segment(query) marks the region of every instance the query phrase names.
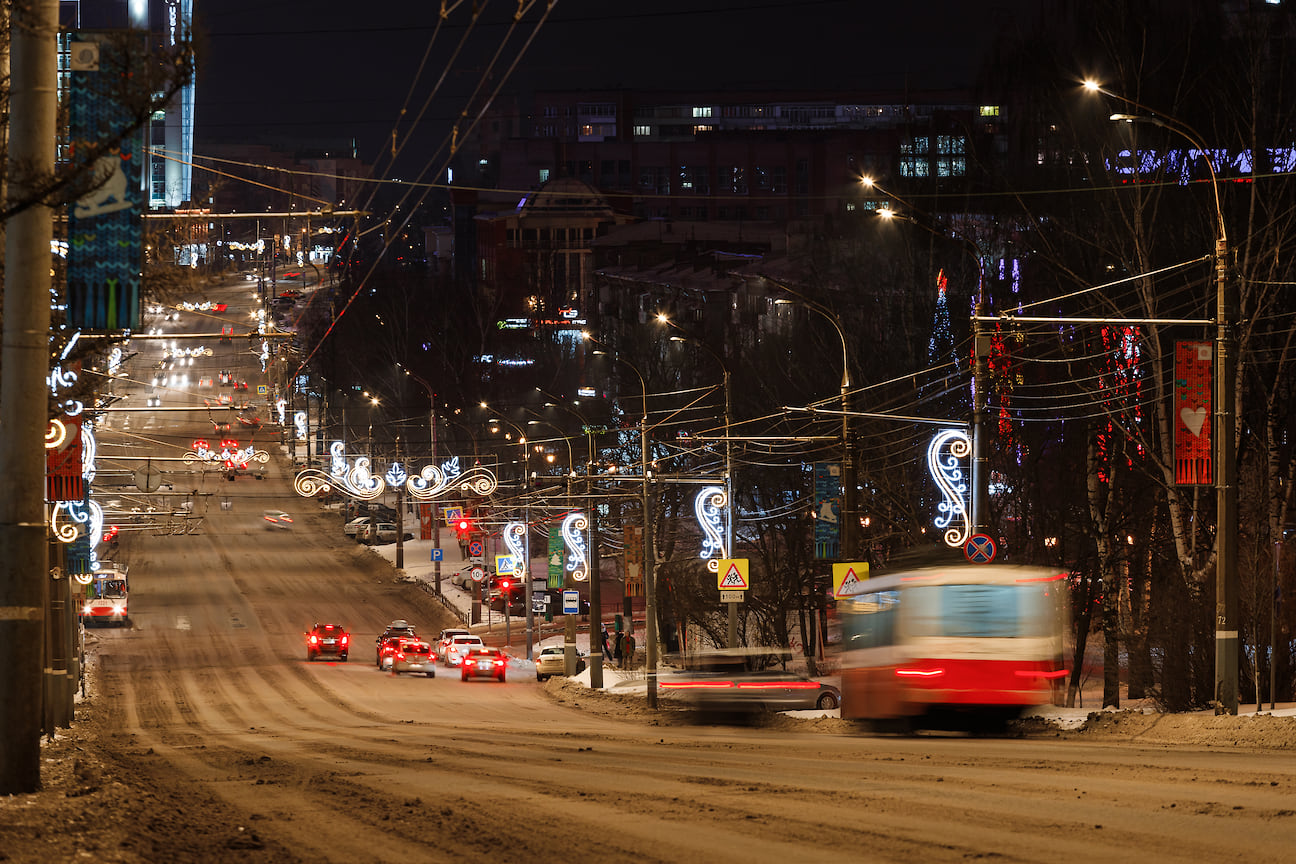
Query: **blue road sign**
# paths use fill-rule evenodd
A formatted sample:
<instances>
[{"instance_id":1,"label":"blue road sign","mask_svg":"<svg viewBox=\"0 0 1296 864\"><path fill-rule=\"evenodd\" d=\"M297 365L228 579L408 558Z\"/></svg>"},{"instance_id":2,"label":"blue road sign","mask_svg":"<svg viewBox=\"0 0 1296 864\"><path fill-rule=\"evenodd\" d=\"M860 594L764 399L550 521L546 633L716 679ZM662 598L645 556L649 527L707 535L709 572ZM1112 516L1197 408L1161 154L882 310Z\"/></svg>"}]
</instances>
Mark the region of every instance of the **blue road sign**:
<instances>
[{"instance_id":1,"label":"blue road sign","mask_svg":"<svg viewBox=\"0 0 1296 864\"><path fill-rule=\"evenodd\" d=\"M444 554L442 549L438 548L431 548L431 561L436 562L444 561Z\"/></svg>"},{"instance_id":2,"label":"blue road sign","mask_svg":"<svg viewBox=\"0 0 1296 864\"><path fill-rule=\"evenodd\" d=\"M579 592L576 590L563 590L563 615L575 614L579 614Z\"/></svg>"},{"instance_id":3,"label":"blue road sign","mask_svg":"<svg viewBox=\"0 0 1296 864\"><path fill-rule=\"evenodd\" d=\"M997 549L994 541L990 536L983 534L977 534L970 537L965 544L965 556L973 563L990 563L994 559Z\"/></svg>"}]
</instances>

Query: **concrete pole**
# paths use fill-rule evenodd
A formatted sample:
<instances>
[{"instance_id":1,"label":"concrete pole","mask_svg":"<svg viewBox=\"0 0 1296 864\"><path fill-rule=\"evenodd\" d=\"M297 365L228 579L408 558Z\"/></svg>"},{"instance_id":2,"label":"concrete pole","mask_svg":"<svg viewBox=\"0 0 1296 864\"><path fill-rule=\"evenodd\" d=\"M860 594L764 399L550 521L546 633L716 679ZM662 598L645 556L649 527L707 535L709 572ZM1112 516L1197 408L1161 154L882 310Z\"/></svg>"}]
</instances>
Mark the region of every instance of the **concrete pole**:
<instances>
[{"instance_id":1,"label":"concrete pole","mask_svg":"<svg viewBox=\"0 0 1296 864\"><path fill-rule=\"evenodd\" d=\"M7 223L3 339L0 356L0 474L7 483L0 502L0 614L0 730L0 794L29 793L40 787L40 747L43 649L48 575L44 495L44 440L48 421L45 394L49 363L52 211L48 203L36 202L16 213ZM11 67L7 205L39 198L39 190L53 176L56 138L57 32L58 3L52 0L11 5Z\"/></svg>"},{"instance_id":2,"label":"concrete pole","mask_svg":"<svg viewBox=\"0 0 1296 864\"><path fill-rule=\"evenodd\" d=\"M645 389L644 413L641 423L641 467L643 478L642 504L644 523L644 571L646 634L647 707L655 710L658 706L657 667L657 635L655 581L655 546L653 539L649 477L649 452L648 419ZM633 632L633 620L631 619L629 632Z\"/></svg>"}]
</instances>

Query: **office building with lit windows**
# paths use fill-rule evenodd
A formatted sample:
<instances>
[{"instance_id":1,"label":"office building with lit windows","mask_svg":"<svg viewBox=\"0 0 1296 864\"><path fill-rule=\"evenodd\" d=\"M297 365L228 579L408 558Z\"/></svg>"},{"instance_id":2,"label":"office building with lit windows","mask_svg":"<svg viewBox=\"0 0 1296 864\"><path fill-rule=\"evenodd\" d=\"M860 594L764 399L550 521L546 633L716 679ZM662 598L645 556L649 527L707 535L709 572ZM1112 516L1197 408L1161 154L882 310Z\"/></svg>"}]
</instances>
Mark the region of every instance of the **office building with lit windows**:
<instances>
[{"instance_id":1,"label":"office building with lit windows","mask_svg":"<svg viewBox=\"0 0 1296 864\"><path fill-rule=\"evenodd\" d=\"M74 33L85 30L139 30L147 33L151 49L162 54L171 51L188 36L192 22L193 0L61 0L59 50L60 91L65 92L71 65L69 46ZM149 155L148 171L144 175L149 209L171 209L186 206L191 199L195 83L190 79L165 108L156 112L146 130L146 145Z\"/></svg>"}]
</instances>

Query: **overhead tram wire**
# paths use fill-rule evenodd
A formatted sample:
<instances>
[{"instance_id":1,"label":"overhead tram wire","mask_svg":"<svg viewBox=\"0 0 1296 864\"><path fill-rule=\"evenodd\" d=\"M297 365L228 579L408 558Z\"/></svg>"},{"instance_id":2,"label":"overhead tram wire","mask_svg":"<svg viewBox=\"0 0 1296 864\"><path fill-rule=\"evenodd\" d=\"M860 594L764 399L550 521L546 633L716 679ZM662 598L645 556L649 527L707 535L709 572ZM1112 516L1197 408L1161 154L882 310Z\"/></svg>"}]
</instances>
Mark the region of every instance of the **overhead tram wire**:
<instances>
[{"instance_id":1,"label":"overhead tram wire","mask_svg":"<svg viewBox=\"0 0 1296 864\"><path fill-rule=\"evenodd\" d=\"M391 247L395 239L408 223L417 209L417 205L408 208L404 218L394 231L388 234L381 252L377 255L366 273L361 279L352 295L348 298L342 309L338 311L326 330L312 348L310 353L302 359L293 376L299 375L315 355L334 330L337 324L360 295L381 259ZM501 77L498 85L487 102L487 108L511 75L517 64L537 34L558 0L548 0L545 11L510 66ZM464 131L465 135L470 134L485 111L485 106L470 126ZM453 149L436 173L440 174L453 156ZM511 33L524 12L519 12L508 32ZM491 66L482 75L481 80L485 80L495 62L493 57ZM426 176L427 168L432 164L430 159L419 177ZM427 196L425 191L420 202ZM532 5L539 0L531 0ZM497 51L496 57L501 53Z\"/></svg>"}]
</instances>

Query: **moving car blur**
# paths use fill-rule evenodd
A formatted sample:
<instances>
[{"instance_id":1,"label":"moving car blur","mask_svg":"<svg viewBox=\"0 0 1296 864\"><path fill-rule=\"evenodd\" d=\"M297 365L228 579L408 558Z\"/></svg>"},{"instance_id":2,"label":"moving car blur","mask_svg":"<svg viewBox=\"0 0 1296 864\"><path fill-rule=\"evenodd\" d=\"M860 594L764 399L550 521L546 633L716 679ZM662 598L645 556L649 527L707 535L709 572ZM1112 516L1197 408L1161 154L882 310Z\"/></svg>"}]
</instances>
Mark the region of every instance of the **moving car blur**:
<instances>
[{"instance_id":1,"label":"moving car blur","mask_svg":"<svg viewBox=\"0 0 1296 864\"><path fill-rule=\"evenodd\" d=\"M764 648L751 649L725 649L688 656L683 669L660 677L663 694L699 711L726 712L750 712L800 710L830 710L839 707L841 699L838 687L780 667L783 656ZM778 667L770 666L771 661L781 663Z\"/></svg>"},{"instance_id":2,"label":"moving car blur","mask_svg":"<svg viewBox=\"0 0 1296 864\"><path fill-rule=\"evenodd\" d=\"M452 667L460 666L464 661L465 657L471 650L484 647L483 641L480 637L472 635L454 635L444 653L444 661L447 666Z\"/></svg>"}]
</instances>

